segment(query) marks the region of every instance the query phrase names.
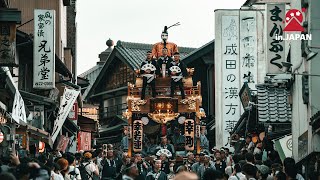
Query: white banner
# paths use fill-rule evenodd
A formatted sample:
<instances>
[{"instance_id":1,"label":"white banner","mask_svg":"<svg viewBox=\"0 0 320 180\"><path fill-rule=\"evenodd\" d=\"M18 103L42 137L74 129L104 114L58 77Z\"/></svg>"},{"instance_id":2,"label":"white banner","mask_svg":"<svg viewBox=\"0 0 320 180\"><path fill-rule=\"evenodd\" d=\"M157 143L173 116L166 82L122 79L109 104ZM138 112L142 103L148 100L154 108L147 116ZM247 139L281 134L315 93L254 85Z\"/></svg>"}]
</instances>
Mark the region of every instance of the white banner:
<instances>
[{"instance_id":1,"label":"white banner","mask_svg":"<svg viewBox=\"0 0 320 180\"><path fill-rule=\"evenodd\" d=\"M53 143L54 143L65 121L69 113L73 106L73 105L77 98L80 92L81 91L79 91L72 89L65 88L63 96L61 101L60 104L59 112L55 121L52 134L52 139Z\"/></svg>"},{"instance_id":2,"label":"white banner","mask_svg":"<svg viewBox=\"0 0 320 180\"><path fill-rule=\"evenodd\" d=\"M20 120L25 123L27 123L27 119L25 109L25 105L20 93L14 82L13 78L10 71L8 67L2 67L2 68L6 73L8 77L12 83L14 87L16 92L15 95L14 101L12 109L12 118L19 124L20 124Z\"/></svg>"},{"instance_id":3,"label":"white banner","mask_svg":"<svg viewBox=\"0 0 320 180\"><path fill-rule=\"evenodd\" d=\"M292 157L292 135L288 136L286 136L282 138L275 141L273 142L275 142L276 150L277 150L282 161L287 157Z\"/></svg>"},{"instance_id":4,"label":"white banner","mask_svg":"<svg viewBox=\"0 0 320 180\"><path fill-rule=\"evenodd\" d=\"M241 108L240 103L240 99L238 96L240 88L240 79L239 72L241 64L239 60L239 16L222 16L221 22L222 26L221 33L221 45L222 75L221 80L222 86L221 86L222 96L221 100L222 104L222 117L223 125L222 123L223 133L223 146L229 146L230 133L233 129L240 117L240 110Z\"/></svg>"},{"instance_id":5,"label":"white banner","mask_svg":"<svg viewBox=\"0 0 320 180\"><path fill-rule=\"evenodd\" d=\"M23 122L24 122L26 125L27 121L25 109L25 105L23 99L20 94L18 90L16 88L16 91L13 105L12 112L12 117L19 125L21 120Z\"/></svg>"},{"instance_id":6,"label":"white banner","mask_svg":"<svg viewBox=\"0 0 320 180\"><path fill-rule=\"evenodd\" d=\"M55 10L45 10L35 9L34 12L34 51L33 68L34 66L33 73L33 88L38 89L53 89L55 86Z\"/></svg>"}]
</instances>

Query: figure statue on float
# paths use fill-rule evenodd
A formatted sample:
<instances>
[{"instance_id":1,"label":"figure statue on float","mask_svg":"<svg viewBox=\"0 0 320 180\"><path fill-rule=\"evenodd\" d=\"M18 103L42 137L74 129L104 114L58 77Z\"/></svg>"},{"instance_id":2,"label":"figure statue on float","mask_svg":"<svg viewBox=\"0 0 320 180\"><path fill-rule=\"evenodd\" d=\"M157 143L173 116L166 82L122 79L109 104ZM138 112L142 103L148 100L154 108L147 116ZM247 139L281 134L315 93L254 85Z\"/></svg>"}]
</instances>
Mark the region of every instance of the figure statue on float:
<instances>
[{"instance_id":1,"label":"figure statue on float","mask_svg":"<svg viewBox=\"0 0 320 180\"><path fill-rule=\"evenodd\" d=\"M172 57L175 52L178 52L178 48L176 44L171 42L168 42L168 32L167 30L171 27L180 25L179 21L178 23L174 24L175 25L169 26L170 27L165 26L163 31L161 35L161 37L162 41L157 43L153 45L152 52L153 57L157 59L159 59L159 57L163 56L162 52L163 48L167 48L168 52L168 56Z\"/></svg>"}]
</instances>

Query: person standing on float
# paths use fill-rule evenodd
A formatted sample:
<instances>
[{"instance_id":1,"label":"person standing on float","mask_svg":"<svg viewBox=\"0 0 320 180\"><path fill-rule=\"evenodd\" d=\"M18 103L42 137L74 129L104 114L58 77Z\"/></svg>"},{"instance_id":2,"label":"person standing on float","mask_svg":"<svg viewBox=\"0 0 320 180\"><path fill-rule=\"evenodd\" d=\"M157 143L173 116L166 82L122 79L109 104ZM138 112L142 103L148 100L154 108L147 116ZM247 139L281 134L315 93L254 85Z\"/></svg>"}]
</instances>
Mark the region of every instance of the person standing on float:
<instances>
[{"instance_id":1,"label":"person standing on float","mask_svg":"<svg viewBox=\"0 0 320 180\"><path fill-rule=\"evenodd\" d=\"M163 56L163 55L162 51L164 47L166 47L168 51L168 56L172 57L175 52L178 52L178 48L176 44L171 42L167 42L168 38L168 27L166 26L165 25L164 30L161 35L161 37L162 41L157 43L153 45L152 52L152 56L157 59L159 59L159 57ZM174 25L173 26L179 25L178 23Z\"/></svg>"}]
</instances>

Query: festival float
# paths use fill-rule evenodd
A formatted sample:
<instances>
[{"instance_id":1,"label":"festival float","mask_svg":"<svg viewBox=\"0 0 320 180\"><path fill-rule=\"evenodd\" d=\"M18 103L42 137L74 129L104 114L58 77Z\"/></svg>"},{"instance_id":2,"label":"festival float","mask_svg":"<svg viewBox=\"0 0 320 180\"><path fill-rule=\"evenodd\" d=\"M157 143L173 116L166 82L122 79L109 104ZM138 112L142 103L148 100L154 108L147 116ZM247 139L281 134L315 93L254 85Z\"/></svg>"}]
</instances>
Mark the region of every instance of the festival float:
<instances>
[{"instance_id":1,"label":"festival float","mask_svg":"<svg viewBox=\"0 0 320 180\"><path fill-rule=\"evenodd\" d=\"M200 120L206 116L204 111L201 107L202 103L201 88L201 83L199 82L194 83L192 79L194 68L186 68L187 75L184 77L169 76L165 66L167 64L162 64L160 75L153 77L155 82L156 96L152 97L150 85L144 98L142 100L141 96L143 85L143 79L146 75L149 81L151 74L141 74L141 70L146 71L156 71L155 67L151 64L146 64L140 68L142 69L136 70L137 77L135 84L128 83L127 101L128 109L122 114L128 121L128 126L126 127L128 142L128 154L130 157L134 153L139 153L143 150L144 134L144 130L147 124L152 121L162 125L158 133L159 136L163 136L167 134L167 129L174 121L178 122L180 126L184 126L184 133L185 141L183 147L186 152L200 153L201 149L200 144L200 135L201 127ZM152 52L153 58L158 59L162 56L161 49L165 48L168 49L168 56L172 56L176 52L178 52L178 46L174 43L167 41L168 35L167 30L171 27L179 25L179 22L169 27L165 26L161 36L162 41L155 44L153 46ZM174 95L170 95L170 91L172 78L178 78L182 79L185 98L182 99L181 93L178 87L175 88ZM174 72L178 73L182 71L178 66L170 67L170 72ZM165 149L161 148L155 155L163 153L170 156L170 153Z\"/></svg>"}]
</instances>

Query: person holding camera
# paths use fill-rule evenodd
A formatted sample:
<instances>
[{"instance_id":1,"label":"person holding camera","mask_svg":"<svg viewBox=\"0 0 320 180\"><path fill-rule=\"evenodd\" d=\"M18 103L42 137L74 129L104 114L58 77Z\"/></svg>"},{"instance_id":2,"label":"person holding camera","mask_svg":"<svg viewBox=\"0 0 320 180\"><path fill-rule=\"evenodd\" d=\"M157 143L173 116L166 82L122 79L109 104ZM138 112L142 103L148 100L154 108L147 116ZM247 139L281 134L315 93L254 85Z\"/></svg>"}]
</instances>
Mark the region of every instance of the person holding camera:
<instances>
[{"instance_id":1,"label":"person holding camera","mask_svg":"<svg viewBox=\"0 0 320 180\"><path fill-rule=\"evenodd\" d=\"M117 175L117 165L115 159L114 161L114 157L113 150L108 150L106 159L103 160L103 165L102 176L102 180L108 180L115 179Z\"/></svg>"}]
</instances>

